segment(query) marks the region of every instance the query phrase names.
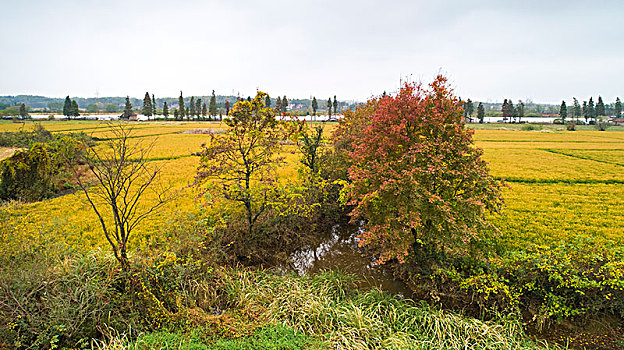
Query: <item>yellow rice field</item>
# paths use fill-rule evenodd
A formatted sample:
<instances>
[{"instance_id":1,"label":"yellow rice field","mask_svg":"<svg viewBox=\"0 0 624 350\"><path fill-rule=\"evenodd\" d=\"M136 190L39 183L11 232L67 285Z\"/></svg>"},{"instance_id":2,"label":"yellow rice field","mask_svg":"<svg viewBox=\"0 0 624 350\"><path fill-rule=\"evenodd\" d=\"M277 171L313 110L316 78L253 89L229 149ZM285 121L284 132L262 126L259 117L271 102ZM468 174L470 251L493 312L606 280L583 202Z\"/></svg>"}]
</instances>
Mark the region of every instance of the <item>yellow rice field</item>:
<instances>
[{"instance_id":1,"label":"yellow rice field","mask_svg":"<svg viewBox=\"0 0 624 350\"><path fill-rule=\"evenodd\" d=\"M547 132L500 130L475 130L476 146L483 148L493 176L508 179L509 188L504 189L506 206L502 214L491 218L500 229L503 242L518 249L541 249L583 236L614 243L624 243L624 133L607 131ZM178 122L137 122L133 142L155 142L152 154L153 164L163 166L162 182L171 184L181 191L180 196L162 212L148 220L137 232L132 243L136 247L144 246L152 241L161 239L160 234L171 218L198 210L200 203L197 190L187 187L193 180L200 160L191 154L200 150L200 145L208 139L208 135L183 133L197 129L210 129L216 133L225 126L218 122L183 123ZM0 240L2 244L27 244L46 239L57 239L77 248L91 249L95 247L106 248L106 242L100 233L96 219L79 194L70 194L32 204L10 203L0 208L0 217L3 221ZM100 139L112 137L104 122L66 122L55 121L42 123L46 129L56 132L84 132ZM289 165L279 169L281 175L295 177L297 159L293 146L288 146L285 156ZM29 130L35 124L0 123L0 131Z\"/></svg>"}]
</instances>

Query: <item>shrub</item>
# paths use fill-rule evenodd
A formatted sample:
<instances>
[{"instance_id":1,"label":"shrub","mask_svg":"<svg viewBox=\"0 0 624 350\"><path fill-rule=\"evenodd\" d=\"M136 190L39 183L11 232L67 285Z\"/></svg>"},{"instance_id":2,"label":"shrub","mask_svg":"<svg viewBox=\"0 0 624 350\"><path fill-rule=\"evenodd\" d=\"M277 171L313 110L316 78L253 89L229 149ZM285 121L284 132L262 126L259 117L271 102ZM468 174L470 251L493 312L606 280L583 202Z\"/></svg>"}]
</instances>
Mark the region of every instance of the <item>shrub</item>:
<instances>
[{"instance_id":1,"label":"shrub","mask_svg":"<svg viewBox=\"0 0 624 350\"><path fill-rule=\"evenodd\" d=\"M53 260L41 259L42 255L37 255L34 259L26 257L18 264L6 266L0 272L0 337L10 348L52 348L65 345L77 348L88 347L91 338L99 337L99 330L106 324L123 329L127 321L121 314L119 304L115 302L117 294L113 287L116 281L115 269L110 260L101 260L93 256L86 256L74 259L67 258L58 265L53 264Z\"/></svg>"},{"instance_id":2,"label":"shrub","mask_svg":"<svg viewBox=\"0 0 624 350\"><path fill-rule=\"evenodd\" d=\"M43 144L36 144L28 150L17 151L13 156L4 160L0 164L0 172L1 176L0 189L0 199L5 200L21 200L29 202L43 199L55 192L55 190L52 179L57 170L48 147Z\"/></svg>"},{"instance_id":3,"label":"shrub","mask_svg":"<svg viewBox=\"0 0 624 350\"><path fill-rule=\"evenodd\" d=\"M318 180L304 185L291 184L287 185L276 185L272 201L255 222L253 234L249 235L245 213L229 203L220 201L210 208L205 209L202 220L207 224L205 245L210 254L224 264L234 264L274 266L287 263L292 253L301 248L314 245L327 233L342 211L335 204L335 198L329 193L333 186L325 181Z\"/></svg>"},{"instance_id":4,"label":"shrub","mask_svg":"<svg viewBox=\"0 0 624 350\"><path fill-rule=\"evenodd\" d=\"M575 131L576 129L576 122L572 121L570 121L566 123L566 130L569 131Z\"/></svg>"},{"instance_id":5,"label":"shrub","mask_svg":"<svg viewBox=\"0 0 624 350\"><path fill-rule=\"evenodd\" d=\"M546 251L538 246L527 246L526 250L490 257L488 261L471 261L467 259L449 259L435 270L425 271L422 266L396 266L396 271L419 295L441 301L446 305L459 305L467 307L477 314L494 315L499 312L516 312L521 310L527 323L540 330L556 322L566 321L581 324L590 318L598 319L603 316L624 319L624 252L620 247L605 249L602 245L588 238L579 238Z\"/></svg>"},{"instance_id":6,"label":"shrub","mask_svg":"<svg viewBox=\"0 0 624 350\"><path fill-rule=\"evenodd\" d=\"M22 147L27 148L17 152L11 157L4 160L0 164L0 200L20 200L28 202L37 201L51 196L59 192L74 187L69 173L68 166L73 165L82 153L82 144L90 144L91 140L84 133L63 135L64 134L54 135L39 124L35 124L34 132L0 133L0 145L10 147Z\"/></svg>"},{"instance_id":7,"label":"shrub","mask_svg":"<svg viewBox=\"0 0 624 350\"><path fill-rule=\"evenodd\" d=\"M127 273L120 270L114 259L97 254L68 257L58 262L58 257L45 255L47 250L56 248L45 244L39 252L34 251L18 256L20 260L3 266L0 271L0 348L3 344L15 349L68 347L73 348L88 348L92 339L101 339L108 329L127 334L166 329L173 330L183 330L206 322L208 312L217 300L211 289L210 280L213 268L200 261L171 254L159 254L136 265Z\"/></svg>"},{"instance_id":8,"label":"shrub","mask_svg":"<svg viewBox=\"0 0 624 350\"><path fill-rule=\"evenodd\" d=\"M595 121L594 128L597 130L601 131L605 131L612 125L607 120L600 119Z\"/></svg>"},{"instance_id":9,"label":"shrub","mask_svg":"<svg viewBox=\"0 0 624 350\"><path fill-rule=\"evenodd\" d=\"M541 130L541 127L539 126L534 125L530 124L526 124L521 127L521 130L526 131Z\"/></svg>"}]
</instances>

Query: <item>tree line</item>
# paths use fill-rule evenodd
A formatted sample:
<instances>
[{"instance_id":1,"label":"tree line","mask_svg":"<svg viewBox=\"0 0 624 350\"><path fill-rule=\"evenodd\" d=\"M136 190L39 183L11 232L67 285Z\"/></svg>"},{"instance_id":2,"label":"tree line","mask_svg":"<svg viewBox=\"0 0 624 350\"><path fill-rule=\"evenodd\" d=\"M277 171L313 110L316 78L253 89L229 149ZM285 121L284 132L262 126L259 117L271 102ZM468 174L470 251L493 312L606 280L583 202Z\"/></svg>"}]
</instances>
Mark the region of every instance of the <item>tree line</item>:
<instances>
[{"instance_id":1,"label":"tree line","mask_svg":"<svg viewBox=\"0 0 624 350\"><path fill-rule=\"evenodd\" d=\"M557 114L560 116L562 123L566 123L566 118L571 117L578 121L579 118L584 118L586 124L594 124L599 117L611 116L618 118L622 118L622 103L618 96L612 105L605 104L600 95L595 103L592 96L581 104L575 96L573 99L573 105L568 108L565 101L562 101L561 105L557 106L558 110L549 114ZM519 100L515 106L511 99L505 99L500 107L500 113L495 112L489 114L502 115L502 122L520 123L522 119L527 116L528 111L524 101ZM463 104L464 117L466 121L472 121L475 113L474 103L471 99L467 99ZM476 112L476 119L482 124L486 115L486 104L491 110L498 104L487 104L479 101ZM532 107L529 112L533 114L538 113L536 109Z\"/></svg>"},{"instance_id":2,"label":"tree line","mask_svg":"<svg viewBox=\"0 0 624 350\"><path fill-rule=\"evenodd\" d=\"M19 95L15 96L0 96L0 116L9 116L18 115L20 105L24 103L28 111L42 113L59 113L64 115L66 98L62 99L40 96ZM125 106L126 98L130 98L131 104L137 107L137 112L142 112L144 98L127 97L71 97L69 102L74 101L79 105L79 114L85 114L106 113L110 114L123 113ZM333 115L348 109L353 109L358 106L359 102L338 101L335 97L331 104L326 110L326 104L317 102L313 109L313 97L303 99L286 99L285 108L289 110L291 114L304 115L314 115L320 110L326 111L330 108ZM177 105L178 97L165 97L156 99L151 93L152 115L163 115L163 107L166 102L169 114L173 113L172 105ZM245 99L240 96L215 95L215 106L217 111L213 116L226 113L226 102L230 110L234 103ZM195 96L195 100L201 99L206 102L207 112L210 113L209 102L212 96ZM274 107L278 99L270 98ZM203 108L203 102L200 111L200 115ZM185 111L190 106L185 105ZM68 117L75 117L71 113ZM186 104L190 102L185 99Z\"/></svg>"},{"instance_id":3,"label":"tree line","mask_svg":"<svg viewBox=\"0 0 624 350\"><path fill-rule=\"evenodd\" d=\"M598 100L595 104L591 96L588 101L583 101L582 106L575 96L573 99L573 105L568 108L564 99L562 102L559 111L559 116L564 124L566 119L569 116L577 121L580 117L584 118L586 124L595 124L598 118L610 115L616 118L622 118L622 104L620 99L618 96L616 99L611 110L608 110L605 105L601 96L599 96Z\"/></svg>"}]
</instances>

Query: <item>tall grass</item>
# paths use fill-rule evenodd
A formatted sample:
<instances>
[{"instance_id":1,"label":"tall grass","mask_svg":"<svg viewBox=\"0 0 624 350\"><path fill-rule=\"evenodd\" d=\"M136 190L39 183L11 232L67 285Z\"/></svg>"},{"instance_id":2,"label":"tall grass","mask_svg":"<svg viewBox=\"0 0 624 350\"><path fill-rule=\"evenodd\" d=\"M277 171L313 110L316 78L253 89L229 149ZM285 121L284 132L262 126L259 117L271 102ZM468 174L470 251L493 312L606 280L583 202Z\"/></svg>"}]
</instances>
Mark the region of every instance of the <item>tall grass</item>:
<instances>
[{"instance_id":1,"label":"tall grass","mask_svg":"<svg viewBox=\"0 0 624 350\"><path fill-rule=\"evenodd\" d=\"M353 349L539 349L543 346L530 341L523 333L520 323L513 319L505 319L502 323L486 322L431 308L425 304L389 295L376 290L362 292L352 288L353 279L337 273L329 272L313 277L281 277L268 274L246 271L234 271L228 278L227 284L229 297L239 309L248 312L251 317L261 317L272 323L278 323L328 341L332 348Z\"/></svg>"},{"instance_id":2,"label":"tall grass","mask_svg":"<svg viewBox=\"0 0 624 350\"><path fill-rule=\"evenodd\" d=\"M279 276L266 272L233 269L219 271L213 285L227 298L228 307L223 313L231 329L246 329L251 323L261 327L276 325L281 329L292 330L294 334L304 334L322 342L323 346L330 349L537 349L549 348L547 344L536 344L525 335L519 322L513 318L501 319L496 322L486 322L466 317L450 312L432 308L423 303L386 294L376 290L362 291L355 289L353 278L332 272L327 272L313 277ZM158 347L170 349L203 348L210 349L216 344L214 340L201 341L194 337L158 334ZM139 349L149 339L154 339L154 334L147 334L131 343L118 335L99 345L99 349ZM256 349L257 347L240 345L245 349ZM293 346L284 349L310 348ZM235 336L245 338L240 334Z\"/></svg>"}]
</instances>

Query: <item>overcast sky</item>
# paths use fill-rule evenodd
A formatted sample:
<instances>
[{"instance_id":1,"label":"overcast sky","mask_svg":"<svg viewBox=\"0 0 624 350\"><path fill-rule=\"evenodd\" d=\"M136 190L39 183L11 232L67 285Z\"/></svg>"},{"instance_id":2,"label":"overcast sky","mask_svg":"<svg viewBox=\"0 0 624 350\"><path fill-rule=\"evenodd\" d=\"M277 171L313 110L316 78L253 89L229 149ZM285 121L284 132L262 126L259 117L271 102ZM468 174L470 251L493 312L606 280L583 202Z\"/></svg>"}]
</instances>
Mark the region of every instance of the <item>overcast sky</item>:
<instances>
[{"instance_id":1,"label":"overcast sky","mask_svg":"<svg viewBox=\"0 0 624 350\"><path fill-rule=\"evenodd\" d=\"M607 103L624 94L624 1L531 1L434 1L366 1L225 0L215 1L135 1L131 0L15 1L0 0L1 20L0 95L27 94L53 96L143 96L147 90L158 97L186 95L230 94L253 95L257 87L275 96L327 98L336 94L340 100L364 100L373 95L396 90L401 77L429 83L439 71L449 78L458 95L480 101L501 101L506 98L556 103L576 96L581 101L600 94Z\"/></svg>"}]
</instances>

